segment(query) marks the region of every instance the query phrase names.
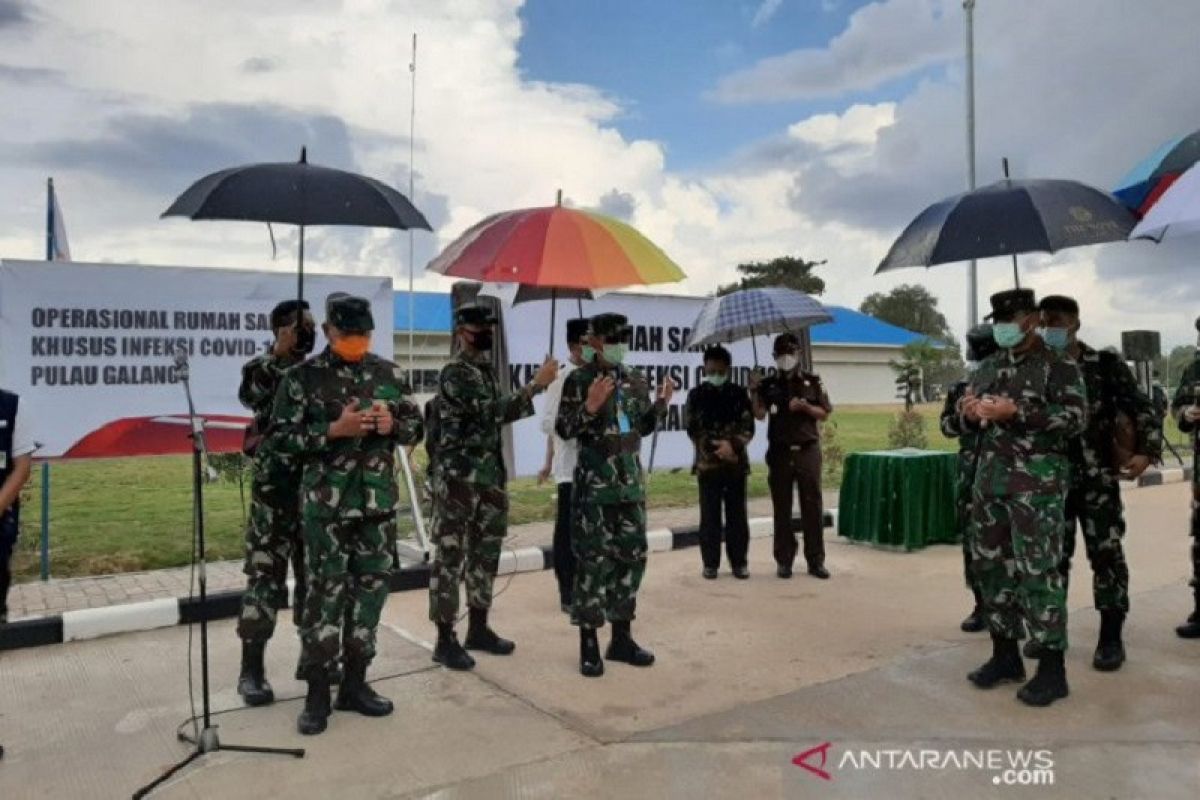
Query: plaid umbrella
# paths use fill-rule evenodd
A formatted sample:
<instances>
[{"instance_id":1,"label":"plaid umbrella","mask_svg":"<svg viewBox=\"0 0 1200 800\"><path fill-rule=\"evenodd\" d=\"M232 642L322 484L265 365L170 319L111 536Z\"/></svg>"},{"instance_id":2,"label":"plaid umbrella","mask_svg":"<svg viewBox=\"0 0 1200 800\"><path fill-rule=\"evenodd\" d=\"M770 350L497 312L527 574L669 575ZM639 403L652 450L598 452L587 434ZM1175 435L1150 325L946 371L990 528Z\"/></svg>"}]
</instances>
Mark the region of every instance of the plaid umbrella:
<instances>
[{"instance_id":1,"label":"plaid umbrella","mask_svg":"<svg viewBox=\"0 0 1200 800\"><path fill-rule=\"evenodd\" d=\"M799 291L783 288L759 288L743 290L710 299L702 309L693 325L687 343L688 347L701 347L722 342L730 342L745 338L799 330L813 325L833 322L833 317L816 299Z\"/></svg>"}]
</instances>

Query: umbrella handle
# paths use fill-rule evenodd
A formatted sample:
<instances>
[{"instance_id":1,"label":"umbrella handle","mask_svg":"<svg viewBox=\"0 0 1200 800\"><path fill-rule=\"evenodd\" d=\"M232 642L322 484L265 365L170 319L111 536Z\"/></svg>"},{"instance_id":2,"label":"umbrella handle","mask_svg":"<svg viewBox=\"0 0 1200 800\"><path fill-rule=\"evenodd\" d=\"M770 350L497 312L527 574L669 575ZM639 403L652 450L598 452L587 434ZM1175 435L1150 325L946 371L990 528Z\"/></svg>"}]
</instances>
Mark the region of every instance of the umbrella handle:
<instances>
[{"instance_id":1,"label":"umbrella handle","mask_svg":"<svg viewBox=\"0 0 1200 800\"><path fill-rule=\"evenodd\" d=\"M551 356L553 352L554 334L556 318L556 287L552 287L551 302L550 329L549 342L547 356Z\"/></svg>"},{"instance_id":2,"label":"umbrella handle","mask_svg":"<svg viewBox=\"0 0 1200 800\"><path fill-rule=\"evenodd\" d=\"M648 468L647 473L652 475L653 471L659 430L658 422L656 421L655 428L652 437L652 442Z\"/></svg>"}]
</instances>

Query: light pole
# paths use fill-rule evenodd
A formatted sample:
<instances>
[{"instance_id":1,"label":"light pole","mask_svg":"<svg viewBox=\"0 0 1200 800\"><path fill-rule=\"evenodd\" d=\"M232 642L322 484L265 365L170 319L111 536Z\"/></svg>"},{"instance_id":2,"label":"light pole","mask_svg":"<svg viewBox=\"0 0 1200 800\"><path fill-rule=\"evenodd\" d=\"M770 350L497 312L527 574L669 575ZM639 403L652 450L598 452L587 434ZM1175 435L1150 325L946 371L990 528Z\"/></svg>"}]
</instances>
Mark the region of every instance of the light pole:
<instances>
[{"instance_id":1,"label":"light pole","mask_svg":"<svg viewBox=\"0 0 1200 800\"><path fill-rule=\"evenodd\" d=\"M973 16L976 0L963 0L963 7L965 11L966 65L966 113L968 189L973 191L976 187L975 122L974 60ZM977 302L978 285L977 262L972 258L968 270L968 327L973 327L978 323Z\"/></svg>"}]
</instances>

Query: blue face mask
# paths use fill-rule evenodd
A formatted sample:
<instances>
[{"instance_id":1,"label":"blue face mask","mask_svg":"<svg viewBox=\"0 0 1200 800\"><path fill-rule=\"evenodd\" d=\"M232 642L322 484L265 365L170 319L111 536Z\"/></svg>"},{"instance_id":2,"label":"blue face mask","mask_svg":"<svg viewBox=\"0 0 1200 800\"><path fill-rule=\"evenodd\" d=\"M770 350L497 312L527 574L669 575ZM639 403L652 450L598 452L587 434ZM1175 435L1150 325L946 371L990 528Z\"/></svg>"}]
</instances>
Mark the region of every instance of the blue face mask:
<instances>
[{"instance_id":1,"label":"blue face mask","mask_svg":"<svg viewBox=\"0 0 1200 800\"><path fill-rule=\"evenodd\" d=\"M1065 328L1050 327L1041 329L1041 336L1048 347L1056 351L1065 351L1068 345L1068 330Z\"/></svg>"},{"instance_id":2,"label":"blue face mask","mask_svg":"<svg viewBox=\"0 0 1200 800\"><path fill-rule=\"evenodd\" d=\"M1019 345L1025 340L1025 334L1018 323L1012 322L1005 323L994 323L992 332L994 340L999 347L1005 349L1009 349Z\"/></svg>"}]
</instances>

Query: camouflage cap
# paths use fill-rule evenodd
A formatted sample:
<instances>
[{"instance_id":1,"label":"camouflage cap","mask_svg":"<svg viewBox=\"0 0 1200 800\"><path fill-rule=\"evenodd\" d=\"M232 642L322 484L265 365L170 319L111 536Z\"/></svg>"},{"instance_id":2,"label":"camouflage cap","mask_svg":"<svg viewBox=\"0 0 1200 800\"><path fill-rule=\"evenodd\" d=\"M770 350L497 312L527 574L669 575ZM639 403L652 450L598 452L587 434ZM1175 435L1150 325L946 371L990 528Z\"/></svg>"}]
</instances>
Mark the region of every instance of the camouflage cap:
<instances>
[{"instance_id":1,"label":"camouflage cap","mask_svg":"<svg viewBox=\"0 0 1200 800\"><path fill-rule=\"evenodd\" d=\"M992 311L984 320L997 319L1008 319L1021 312L1037 312L1038 308L1034 292L1029 289L1013 289L993 294L990 299Z\"/></svg>"},{"instance_id":2,"label":"camouflage cap","mask_svg":"<svg viewBox=\"0 0 1200 800\"><path fill-rule=\"evenodd\" d=\"M363 333L375 330L374 322L369 301L362 297L355 296L342 292L330 294L326 301L326 321L335 328L345 333Z\"/></svg>"},{"instance_id":3,"label":"camouflage cap","mask_svg":"<svg viewBox=\"0 0 1200 800\"><path fill-rule=\"evenodd\" d=\"M621 339L627 337L631 332L627 317L621 314L613 313L603 313L592 317L589 326L589 331L592 336L607 339Z\"/></svg>"},{"instance_id":4,"label":"camouflage cap","mask_svg":"<svg viewBox=\"0 0 1200 800\"><path fill-rule=\"evenodd\" d=\"M483 305L471 303L460 306L454 312L454 326L469 325L478 325L483 326L496 324L497 319L490 309Z\"/></svg>"}]
</instances>

